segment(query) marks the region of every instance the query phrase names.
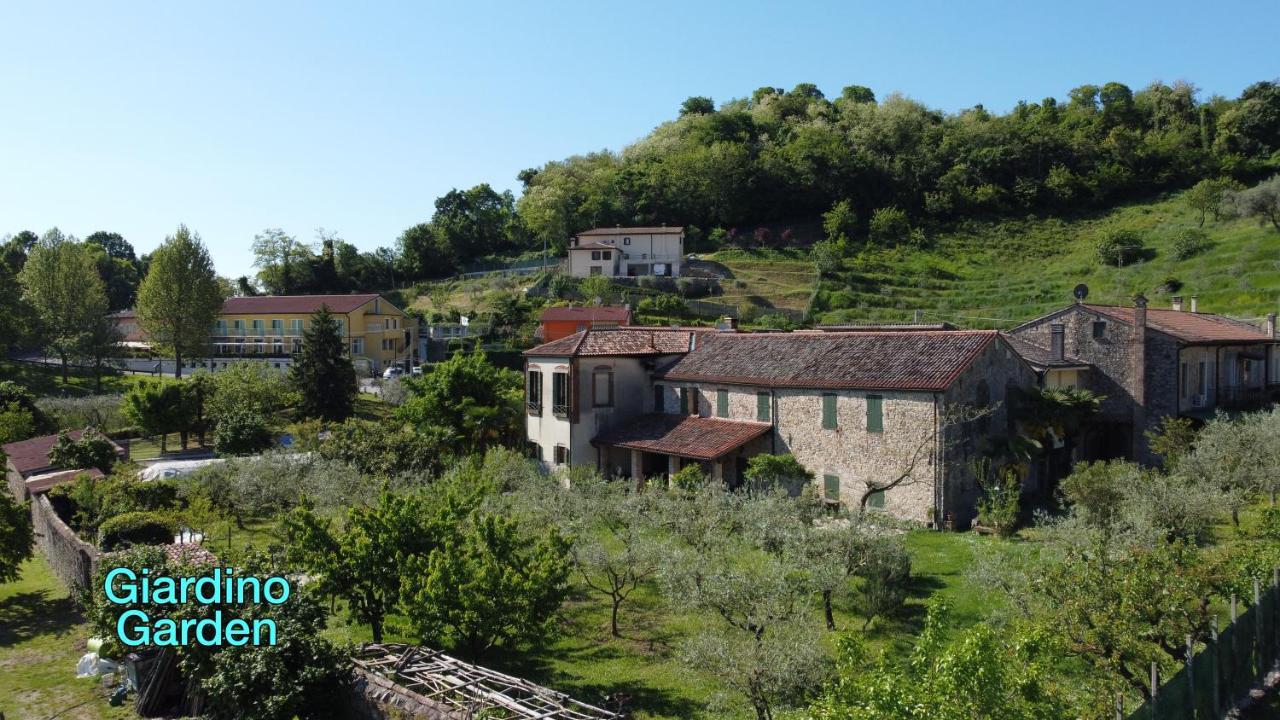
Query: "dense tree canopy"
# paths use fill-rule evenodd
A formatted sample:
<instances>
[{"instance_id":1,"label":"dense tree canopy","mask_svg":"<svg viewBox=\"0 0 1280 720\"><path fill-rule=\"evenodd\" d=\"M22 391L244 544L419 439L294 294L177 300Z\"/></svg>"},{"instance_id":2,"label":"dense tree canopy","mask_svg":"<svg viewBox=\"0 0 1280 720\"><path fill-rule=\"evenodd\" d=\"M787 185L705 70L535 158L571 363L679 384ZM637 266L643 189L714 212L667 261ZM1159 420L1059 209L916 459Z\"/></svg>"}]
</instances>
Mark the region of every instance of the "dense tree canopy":
<instances>
[{"instance_id":1,"label":"dense tree canopy","mask_svg":"<svg viewBox=\"0 0 1280 720\"><path fill-rule=\"evenodd\" d=\"M1236 102L1216 97L1200 102L1192 85L1155 83L1136 92L1119 82L1075 87L1064 104L1051 97L1021 104L1001 115L979 107L948 114L897 94L878 101L870 88L849 85L834 102L809 83L788 91L767 87L715 109L707 98L689 98L677 117L619 153L594 153L552 162L522 174L525 192L518 203L520 218L535 238L562 244L568 234L591 226L669 222L709 229L815 217L842 202L841 219L857 217L856 229L864 233L877 210L897 207L911 220L944 221L965 215L1051 211L1109 203L1153 190L1189 185L1202 178L1222 175L1255 178L1280 143L1280 87L1268 81L1250 86Z\"/></svg>"},{"instance_id":2,"label":"dense tree canopy","mask_svg":"<svg viewBox=\"0 0 1280 720\"><path fill-rule=\"evenodd\" d=\"M172 353L175 359L177 377L181 377L184 358L200 357L208 346L209 332L224 300L225 292L217 280L212 260L198 233L191 232L184 224L152 254L147 275L138 291L138 319L155 344L163 351Z\"/></svg>"}]
</instances>

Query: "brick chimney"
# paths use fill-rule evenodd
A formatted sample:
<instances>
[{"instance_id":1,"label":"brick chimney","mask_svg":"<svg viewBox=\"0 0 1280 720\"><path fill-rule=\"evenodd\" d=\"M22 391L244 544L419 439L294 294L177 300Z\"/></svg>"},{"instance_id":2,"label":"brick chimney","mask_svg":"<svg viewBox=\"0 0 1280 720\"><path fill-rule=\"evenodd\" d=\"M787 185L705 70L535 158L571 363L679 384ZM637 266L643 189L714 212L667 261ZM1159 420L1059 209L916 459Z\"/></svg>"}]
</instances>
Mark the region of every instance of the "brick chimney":
<instances>
[{"instance_id":1,"label":"brick chimney","mask_svg":"<svg viewBox=\"0 0 1280 720\"><path fill-rule=\"evenodd\" d=\"M1277 338L1277 313L1273 312L1267 314L1264 329L1265 334L1273 340Z\"/></svg>"},{"instance_id":2,"label":"brick chimney","mask_svg":"<svg viewBox=\"0 0 1280 720\"><path fill-rule=\"evenodd\" d=\"M1065 326L1061 323L1055 323L1050 326L1051 332L1051 359L1055 361L1063 361L1065 358Z\"/></svg>"},{"instance_id":3,"label":"brick chimney","mask_svg":"<svg viewBox=\"0 0 1280 720\"><path fill-rule=\"evenodd\" d=\"M1146 428L1145 385L1145 338L1147 323L1147 299L1140 293L1134 297L1134 323L1131 349L1130 390L1133 402L1132 454L1135 461L1144 462L1145 450L1144 432Z\"/></svg>"},{"instance_id":4,"label":"brick chimney","mask_svg":"<svg viewBox=\"0 0 1280 720\"><path fill-rule=\"evenodd\" d=\"M1190 312L1194 313L1198 312L1198 296L1193 294L1190 298Z\"/></svg>"},{"instance_id":5,"label":"brick chimney","mask_svg":"<svg viewBox=\"0 0 1280 720\"><path fill-rule=\"evenodd\" d=\"M1183 296L1172 296L1172 310L1180 312L1183 310Z\"/></svg>"}]
</instances>

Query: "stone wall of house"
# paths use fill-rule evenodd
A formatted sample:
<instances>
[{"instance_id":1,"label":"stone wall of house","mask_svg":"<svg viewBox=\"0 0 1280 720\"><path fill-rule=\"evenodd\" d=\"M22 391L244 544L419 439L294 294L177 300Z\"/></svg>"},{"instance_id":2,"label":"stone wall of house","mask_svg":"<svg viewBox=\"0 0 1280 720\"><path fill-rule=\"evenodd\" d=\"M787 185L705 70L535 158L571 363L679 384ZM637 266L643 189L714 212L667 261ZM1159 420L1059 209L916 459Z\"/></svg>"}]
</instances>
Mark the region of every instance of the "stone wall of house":
<instances>
[{"instance_id":1,"label":"stone wall of house","mask_svg":"<svg viewBox=\"0 0 1280 720\"><path fill-rule=\"evenodd\" d=\"M1163 417L1177 414L1179 398L1179 342L1165 334L1149 329L1145 333L1145 360L1142 378L1135 375L1134 358L1136 329L1128 323L1116 321L1080 306L1073 306L1015 329L1014 333L1044 347L1050 347L1050 325L1061 322L1065 328L1065 352L1093 365L1095 369L1086 375L1085 387L1106 397L1102 404L1101 420L1129 424L1133 437L1131 451L1141 463L1155 463L1159 460L1149 450L1144 433L1158 425ZM1134 396L1140 379L1143 385L1144 406L1139 408ZM1094 322L1105 322L1100 337L1095 337Z\"/></svg>"},{"instance_id":2,"label":"stone wall of house","mask_svg":"<svg viewBox=\"0 0 1280 720\"><path fill-rule=\"evenodd\" d=\"M932 448L928 441L933 434L934 400L933 393L836 391L837 428L822 427L823 393L828 391L813 389L771 389L765 387L673 382L665 384L669 412L678 408L679 387L695 388L700 416L717 417L717 391L728 391L728 419L757 421L757 392L771 392L770 415L775 431L746 449L748 455L763 452L793 454L800 463L814 473L820 488L828 474L839 478L839 501L849 506L856 505L868 488L868 481L884 481L905 471L923 442L927 446L913 468L912 479L885 493L884 509L896 516L924 522L933 503L934 467ZM867 431L867 395L882 396L883 433ZM737 457L726 460L727 475L731 475Z\"/></svg>"},{"instance_id":3,"label":"stone wall of house","mask_svg":"<svg viewBox=\"0 0 1280 720\"><path fill-rule=\"evenodd\" d=\"M939 446L944 457L940 474L943 478L936 501L943 510L943 521L949 514L956 527L967 527L975 515L979 492L974 471L974 462L982 456L993 439L1005 437L1012 429L1009 407L1012 395L1017 391L1034 388L1038 381L1037 375L1003 339L997 339L956 379L943 396L944 433ZM965 421L960 421L983 408L989 408L988 414Z\"/></svg>"},{"instance_id":4,"label":"stone wall of house","mask_svg":"<svg viewBox=\"0 0 1280 720\"><path fill-rule=\"evenodd\" d=\"M18 502L23 502L26 498L26 488L24 480L21 475L14 469L12 465L6 462L6 483L11 496Z\"/></svg>"},{"instance_id":5,"label":"stone wall of house","mask_svg":"<svg viewBox=\"0 0 1280 720\"><path fill-rule=\"evenodd\" d=\"M469 720L474 717L472 713L450 707L414 692L383 677L357 669L355 682L349 696L350 715L358 720Z\"/></svg>"},{"instance_id":6,"label":"stone wall of house","mask_svg":"<svg viewBox=\"0 0 1280 720\"><path fill-rule=\"evenodd\" d=\"M37 546L54 573L75 596L80 592L89 589L99 562L99 553L94 546L81 540L58 516L46 496L41 494L31 499L31 514Z\"/></svg>"},{"instance_id":7,"label":"stone wall of house","mask_svg":"<svg viewBox=\"0 0 1280 720\"><path fill-rule=\"evenodd\" d=\"M1079 306L1072 306L1059 312L1038 319L1015 329L1012 333L1045 348L1051 347L1051 324L1063 323L1065 353L1092 364L1097 370L1087 374L1087 388L1105 396L1102 406L1102 414L1112 421L1130 422L1134 416L1134 404L1133 389L1135 385L1133 371L1134 328L1126 323L1118 322ZM1094 338L1094 322L1105 323L1100 337Z\"/></svg>"}]
</instances>

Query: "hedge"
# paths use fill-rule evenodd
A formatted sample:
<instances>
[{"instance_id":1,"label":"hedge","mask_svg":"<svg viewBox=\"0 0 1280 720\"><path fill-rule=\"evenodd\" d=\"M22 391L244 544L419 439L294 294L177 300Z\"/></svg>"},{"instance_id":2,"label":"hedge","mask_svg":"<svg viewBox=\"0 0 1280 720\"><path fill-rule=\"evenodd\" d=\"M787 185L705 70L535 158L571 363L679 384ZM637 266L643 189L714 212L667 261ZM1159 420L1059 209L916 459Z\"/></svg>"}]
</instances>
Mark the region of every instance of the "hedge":
<instances>
[{"instance_id":1,"label":"hedge","mask_svg":"<svg viewBox=\"0 0 1280 720\"><path fill-rule=\"evenodd\" d=\"M157 513L140 511L120 514L102 523L99 530L99 545L103 551L112 551L122 545L158 545L171 543L178 531L176 523L167 517Z\"/></svg>"}]
</instances>

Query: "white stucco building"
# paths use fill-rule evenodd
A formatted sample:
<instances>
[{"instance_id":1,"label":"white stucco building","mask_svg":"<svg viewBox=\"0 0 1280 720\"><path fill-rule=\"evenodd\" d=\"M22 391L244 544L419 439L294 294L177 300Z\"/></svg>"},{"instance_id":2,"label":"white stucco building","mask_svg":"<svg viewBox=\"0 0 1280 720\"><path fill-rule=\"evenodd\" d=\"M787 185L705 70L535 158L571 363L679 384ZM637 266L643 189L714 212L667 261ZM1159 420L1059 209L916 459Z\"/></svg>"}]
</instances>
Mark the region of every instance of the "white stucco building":
<instances>
[{"instance_id":1,"label":"white stucco building","mask_svg":"<svg viewBox=\"0 0 1280 720\"><path fill-rule=\"evenodd\" d=\"M662 276L667 277L679 277L683 255L684 228L680 227L657 226L653 227L634 227L596 228L579 233L570 239L568 250L568 274L577 277L600 275L611 277Z\"/></svg>"}]
</instances>

